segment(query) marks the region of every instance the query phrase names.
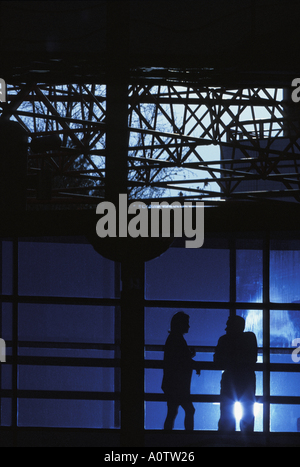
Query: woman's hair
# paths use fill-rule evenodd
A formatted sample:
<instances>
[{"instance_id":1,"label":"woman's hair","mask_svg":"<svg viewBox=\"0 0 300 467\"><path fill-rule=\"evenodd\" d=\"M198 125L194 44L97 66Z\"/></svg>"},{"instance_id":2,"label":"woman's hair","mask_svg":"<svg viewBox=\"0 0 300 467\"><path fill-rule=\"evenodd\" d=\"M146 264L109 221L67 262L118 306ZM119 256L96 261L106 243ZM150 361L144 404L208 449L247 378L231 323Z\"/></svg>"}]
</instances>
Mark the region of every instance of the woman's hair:
<instances>
[{"instance_id":1,"label":"woman's hair","mask_svg":"<svg viewBox=\"0 0 300 467\"><path fill-rule=\"evenodd\" d=\"M190 319L189 315L188 315L182 311L180 311L173 316L171 322L171 332L182 332L182 328L184 328L189 320Z\"/></svg>"}]
</instances>

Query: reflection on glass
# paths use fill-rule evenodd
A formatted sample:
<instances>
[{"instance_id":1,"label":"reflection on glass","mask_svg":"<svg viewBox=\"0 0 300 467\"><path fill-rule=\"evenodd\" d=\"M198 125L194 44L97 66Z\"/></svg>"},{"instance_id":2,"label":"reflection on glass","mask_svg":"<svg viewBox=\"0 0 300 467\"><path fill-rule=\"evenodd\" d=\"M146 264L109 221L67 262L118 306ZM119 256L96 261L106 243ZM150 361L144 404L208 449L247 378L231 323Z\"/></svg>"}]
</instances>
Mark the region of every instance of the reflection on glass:
<instances>
[{"instance_id":1,"label":"reflection on glass","mask_svg":"<svg viewBox=\"0 0 300 467\"><path fill-rule=\"evenodd\" d=\"M292 347L293 340L300 336L300 325L299 312L293 312L281 310L277 310L275 311L271 311L270 316L270 337L271 339L270 346L278 348Z\"/></svg>"},{"instance_id":2,"label":"reflection on glass","mask_svg":"<svg viewBox=\"0 0 300 467\"><path fill-rule=\"evenodd\" d=\"M300 405L279 405L271 404L271 432L296 432L300 431Z\"/></svg>"},{"instance_id":3,"label":"reflection on glass","mask_svg":"<svg viewBox=\"0 0 300 467\"><path fill-rule=\"evenodd\" d=\"M290 251L272 250L270 254L270 301L276 303L300 303L300 251Z\"/></svg>"},{"instance_id":4,"label":"reflection on glass","mask_svg":"<svg viewBox=\"0 0 300 467\"><path fill-rule=\"evenodd\" d=\"M237 250L236 254L237 262L237 275L236 279L237 295L237 301L244 302L250 302L255 303L262 302L263 265L263 254L262 250Z\"/></svg>"},{"instance_id":5,"label":"reflection on glass","mask_svg":"<svg viewBox=\"0 0 300 467\"><path fill-rule=\"evenodd\" d=\"M259 348L263 347L263 314L262 310L237 310L237 315L241 316L245 319L246 323L245 333L246 332L252 332L256 335L258 346Z\"/></svg>"}]
</instances>

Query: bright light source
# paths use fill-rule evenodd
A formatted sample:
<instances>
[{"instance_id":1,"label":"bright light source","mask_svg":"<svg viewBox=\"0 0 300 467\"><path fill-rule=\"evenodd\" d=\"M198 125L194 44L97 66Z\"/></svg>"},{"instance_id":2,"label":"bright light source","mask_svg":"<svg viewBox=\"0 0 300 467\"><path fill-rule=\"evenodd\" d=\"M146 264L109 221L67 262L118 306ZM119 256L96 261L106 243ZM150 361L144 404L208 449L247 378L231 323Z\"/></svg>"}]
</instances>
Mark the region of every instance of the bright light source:
<instances>
[{"instance_id":1,"label":"bright light source","mask_svg":"<svg viewBox=\"0 0 300 467\"><path fill-rule=\"evenodd\" d=\"M254 416L257 417L260 415L260 411L262 410L263 406L263 404L255 403L254 406Z\"/></svg>"},{"instance_id":2,"label":"bright light source","mask_svg":"<svg viewBox=\"0 0 300 467\"><path fill-rule=\"evenodd\" d=\"M237 422L240 422L242 418L243 414L243 410L242 405L240 402L236 402L234 406L234 414Z\"/></svg>"},{"instance_id":3,"label":"bright light source","mask_svg":"<svg viewBox=\"0 0 300 467\"><path fill-rule=\"evenodd\" d=\"M243 415L243 407L241 403L240 402L236 402L234 405L234 414L237 424L239 425ZM260 417L261 418L262 416L263 404L258 403L254 403L254 415L256 419Z\"/></svg>"}]
</instances>

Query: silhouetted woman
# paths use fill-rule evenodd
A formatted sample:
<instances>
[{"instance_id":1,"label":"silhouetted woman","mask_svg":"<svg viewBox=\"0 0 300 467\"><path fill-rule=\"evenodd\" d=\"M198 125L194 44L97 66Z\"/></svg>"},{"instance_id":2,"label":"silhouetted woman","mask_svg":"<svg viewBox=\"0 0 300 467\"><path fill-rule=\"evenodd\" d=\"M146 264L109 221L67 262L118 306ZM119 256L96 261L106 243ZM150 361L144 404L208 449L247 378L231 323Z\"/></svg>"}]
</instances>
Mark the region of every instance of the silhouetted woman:
<instances>
[{"instance_id":1,"label":"silhouetted woman","mask_svg":"<svg viewBox=\"0 0 300 467\"><path fill-rule=\"evenodd\" d=\"M164 426L164 430L173 430L176 417L177 417L179 407L181 405L185 412L185 430L194 430L194 416L195 410L191 400L190 389L192 373L194 368L200 376L200 370L199 363L194 361L195 351L189 348L183 335L188 333L190 328L189 321L190 317L182 311L173 316L171 323L171 331L165 345L164 360L164 373L162 385L162 389L167 397L168 411L167 417Z\"/></svg>"}]
</instances>

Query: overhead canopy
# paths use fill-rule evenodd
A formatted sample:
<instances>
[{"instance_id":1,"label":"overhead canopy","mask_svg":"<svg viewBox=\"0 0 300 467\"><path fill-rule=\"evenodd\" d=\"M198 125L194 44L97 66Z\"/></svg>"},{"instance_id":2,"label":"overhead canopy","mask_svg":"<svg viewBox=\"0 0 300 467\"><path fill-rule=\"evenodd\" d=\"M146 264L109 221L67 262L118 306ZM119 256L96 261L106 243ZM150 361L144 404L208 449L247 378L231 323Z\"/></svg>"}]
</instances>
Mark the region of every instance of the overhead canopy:
<instances>
[{"instance_id":1,"label":"overhead canopy","mask_svg":"<svg viewBox=\"0 0 300 467\"><path fill-rule=\"evenodd\" d=\"M195 70L202 79L212 77L218 82L234 80L245 81L287 84L298 73L298 45L300 41L300 31L299 24L300 8L298 0L275 1L271 0L183 0L109 0L109 4L114 4L114 14L107 23L106 1L23 1L0 1L1 51L0 76L8 81L29 80L75 81L80 79L98 81L105 72L107 60L113 60L114 56L106 34L115 27L115 37L123 42L124 27L118 28L118 16L122 18L126 8L131 17L126 23L129 35L128 56L125 63L120 63L120 74L123 66L128 64L134 72L133 77L150 76L155 66L154 75L166 73L171 74L170 67Z\"/></svg>"}]
</instances>

